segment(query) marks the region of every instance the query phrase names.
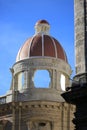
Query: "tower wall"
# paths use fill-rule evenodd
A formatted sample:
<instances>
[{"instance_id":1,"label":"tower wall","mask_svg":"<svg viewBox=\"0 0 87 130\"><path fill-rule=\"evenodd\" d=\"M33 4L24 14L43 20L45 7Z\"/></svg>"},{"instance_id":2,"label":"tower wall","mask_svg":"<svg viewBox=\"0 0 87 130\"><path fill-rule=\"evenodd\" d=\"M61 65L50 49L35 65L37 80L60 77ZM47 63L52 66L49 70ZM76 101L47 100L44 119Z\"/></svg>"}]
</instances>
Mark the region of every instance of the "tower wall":
<instances>
[{"instance_id":1,"label":"tower wall","mask_svg":"<svg viewBox=\"0 0 87 130\"><path fill-rule=\"evenodd\" d=\"M75 130L87 130L87 0L74 0L75 14L75 50L76 56L75 54L76 58L76 74L74 78L74 81L70 90L68 90L68 92L62 94L63 97L68 103L73 104L76 106L76 111L74 113L73 123L75 124ZM75 82L75 80L77 81L79 82Z\"/></svg>"},{"instance_id":2,"label":"tower wall","mask_svg":"<svg viewBox=\"0 0 87 130\"><path fill-rule=\"evenodd\" d=\"M16 63L13 67L14 71L14 88L11 88L11 90L16 89L14 90L21 92L19 93L24 93L25 97L20 100L42 100L59 101L64 101L60 95L63 91L61 87L61 83L60 82L62 73L65 77L65 87L69 85L70 85L69 77L71 73L71 69L69 65L67 63L60 59L50 58L45 57L45 58L40 57L38 58L32 58L24 60L21 61ZM49 85L48 88L45 88L45 85L42 89L40 86L38 88L36 87L34 82L33 80L35 73L38 70L47 70L49 72L50 80L51 80ZM21 76L20 74L24 73L24 83L23 88L22 86L21 88L19 83L23 82L21 81L23 80L18 80L20 79L19 76ZM42 77L43 79L45 75L43 75Z\"/></svg>"},{"instance_id":3,"label":"tower wall","mask_svg":"<svg viewBox=\"0 0 87 130\"><path fill-rule=\"evenodd\" d=\"M87 15L86 17L87 11L87 0L74 0L74 6L75 12L74 10L75 14L75 48L76 62L75 67L76 65L76 74L86 73L87 71L87 51L86 53L87 47L87 36L86 38L87 32L86 28L87 24L87 21L86 23L87 19Z\"/></svg>"}]
</instances>

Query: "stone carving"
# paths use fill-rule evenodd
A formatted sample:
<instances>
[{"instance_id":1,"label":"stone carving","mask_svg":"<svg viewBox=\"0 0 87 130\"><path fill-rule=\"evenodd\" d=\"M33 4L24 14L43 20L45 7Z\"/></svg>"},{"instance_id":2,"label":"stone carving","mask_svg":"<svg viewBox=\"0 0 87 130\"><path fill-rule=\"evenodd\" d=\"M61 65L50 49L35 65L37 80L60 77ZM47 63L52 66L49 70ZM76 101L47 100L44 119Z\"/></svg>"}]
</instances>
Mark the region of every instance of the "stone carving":
<instances>
[{"instance_id":1,"label":"stone carving","mask_svg":"<svg viewBox=\"0 0 87 130\"><path fill-rule=\"evenodd\" d=\"M39 121L41 122L36 121L34 122L30 121L29 123L28 121L28 130L52 130L52 128L51 123L46 121L47 122L41 121L43 122Z\"/></svg>"}]
</instances>

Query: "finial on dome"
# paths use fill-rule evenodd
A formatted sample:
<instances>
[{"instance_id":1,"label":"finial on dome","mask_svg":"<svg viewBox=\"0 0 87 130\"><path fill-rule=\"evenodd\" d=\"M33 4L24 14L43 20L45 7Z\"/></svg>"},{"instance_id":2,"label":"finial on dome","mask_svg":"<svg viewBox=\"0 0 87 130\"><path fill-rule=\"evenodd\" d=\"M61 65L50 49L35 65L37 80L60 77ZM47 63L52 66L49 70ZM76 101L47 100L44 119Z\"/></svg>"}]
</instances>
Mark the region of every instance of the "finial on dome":
<instances>
[{"instance_id":1,"label":"finial on dome","mask_svg":"<svg viewBox=\"0 0 87 130\"><path fill-rule=\"evenodd\" d=\"M50 28L50 27L49 23L45 20L39 20L35 25L35 33L37 34L38 33L47 34L48 36Z\"/></svg>"}]
</instances>

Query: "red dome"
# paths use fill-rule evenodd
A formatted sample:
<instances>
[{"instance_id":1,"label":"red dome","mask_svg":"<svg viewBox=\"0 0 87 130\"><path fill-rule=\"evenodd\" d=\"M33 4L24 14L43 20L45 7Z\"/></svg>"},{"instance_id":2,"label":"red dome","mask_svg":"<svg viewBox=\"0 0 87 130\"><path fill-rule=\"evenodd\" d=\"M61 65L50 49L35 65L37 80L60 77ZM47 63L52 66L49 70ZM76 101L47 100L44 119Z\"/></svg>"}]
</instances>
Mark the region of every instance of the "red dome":
<instances>
[{"instance_id":1,"label":"red dome","mask_svg":"<svg viewBox=\"0 0 87 130\"><path fill-rule=\"evenodd\" d=\"M65 61L66 63L67 61L67 57L65 52L59 42L54 38L48 35L38 34L32 37L27 40L19 51L17 57L16 61L17 61L29 58L30 57L39 57L37 56L44 57L50 57L59 58Z\"/></svg>"},{"instance_id":2,"label":"red dome","mask_svg":"<svg viewBox=\"0 0 87 130\"><path fill-rule=\"evenodd\" d=\"M35 35L27 40L19 51L17 57L16 61L17 61L29 58L30 57L50 57L59 58L65 61L66 62L67 62L67 58L65 52L59 42L54 38L49 35L49 31L50 27L49 23L45 20L38 20L40 21L36 22L35 27L35 31L36 29Z\"/></svg>"}]
</instances>

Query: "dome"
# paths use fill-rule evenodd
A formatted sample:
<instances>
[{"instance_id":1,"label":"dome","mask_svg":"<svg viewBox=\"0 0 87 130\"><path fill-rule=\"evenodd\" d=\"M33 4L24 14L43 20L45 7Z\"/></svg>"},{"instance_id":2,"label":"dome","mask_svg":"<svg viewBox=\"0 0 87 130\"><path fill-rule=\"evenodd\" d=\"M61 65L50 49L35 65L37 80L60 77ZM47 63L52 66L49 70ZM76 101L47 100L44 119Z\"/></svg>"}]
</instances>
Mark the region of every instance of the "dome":
<instances>
[{"instance_id":1,"label":"dome","mask_svg":"<svg viewBox=\"0 0 87 130\"><path fill-rule=\"evenodd\" d=\"M20 49L17 56L16 61L16 62L22 60L32 57L50 57L59 58L65 61L66 63L67 61L67 57L65 52L63 48L57 40L53 37L49 35L49 31L50 27L49 23L45 20L40 20L35 24L35 28L36 32L35 35L28 39L23 45Z\"/></svg>"}]
</instances>

